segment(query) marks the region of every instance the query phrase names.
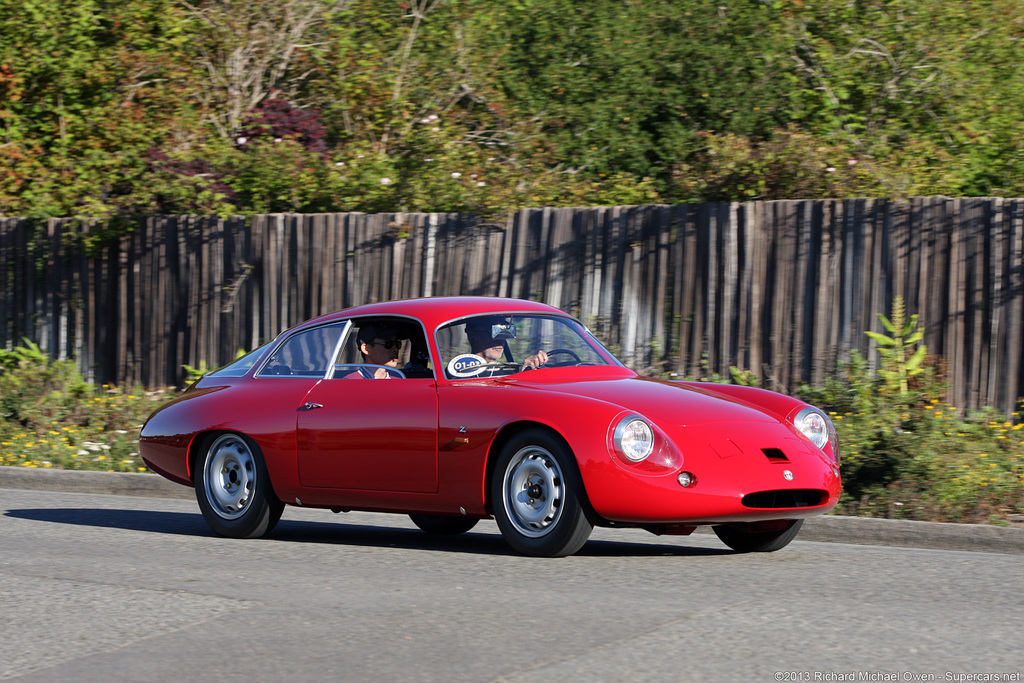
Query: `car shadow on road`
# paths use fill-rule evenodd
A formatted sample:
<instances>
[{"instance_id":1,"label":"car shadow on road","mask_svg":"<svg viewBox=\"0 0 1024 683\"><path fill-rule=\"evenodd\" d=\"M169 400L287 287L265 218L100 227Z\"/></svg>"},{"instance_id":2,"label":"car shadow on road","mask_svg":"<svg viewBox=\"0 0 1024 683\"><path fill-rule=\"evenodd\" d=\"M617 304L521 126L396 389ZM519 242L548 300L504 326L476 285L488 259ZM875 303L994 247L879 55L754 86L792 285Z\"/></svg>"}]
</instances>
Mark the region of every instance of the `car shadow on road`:
<instances>
[{"instance_id":1,"label":"car shadow on road","mask_svg":"<svg viewBox=\"0 0 1024 683\"><path fill-rule=\"evenodd\" d=\"M453 536L427 534L417 529L336 522L314 522L282 519L268 538L253 542L276 542L309 543L369 547L389 547L414 550L496 555L517 555L504 541L500 534L475 531ZM6 517L51 523L211 538L217 537L198 513L190 513L125 509L83 508L30 508L7 510ZM732 553L726 549L681 545L675 540L665 543L592 539L575 555L586 557L671 556L715 556ZM642 532L635 530L622 530L625 538Z\"/></svg>"},{"instance_id":2,"label":"car shadow on road","mask_svg":"<svg viewBox=\"0 0 1024 683\"><path fill-rule=\"evenodd\" d=\"M368 525L346 524L342 520L336 524L282 520L269 538L287 542L317 543L375 547L395 547L418 550L518 556L505 542L499 533L475 530L459 535L426 534L418 529ZM625 541L610 541L602 539L592 539L575 555L580 556L611 557L676 555L683 556L714 556L733 553L727 549L708 548L680 545L676 542L669 543ZM625 538L644 532L630 529L622 532Z\"/></svg>"}]
</instances>

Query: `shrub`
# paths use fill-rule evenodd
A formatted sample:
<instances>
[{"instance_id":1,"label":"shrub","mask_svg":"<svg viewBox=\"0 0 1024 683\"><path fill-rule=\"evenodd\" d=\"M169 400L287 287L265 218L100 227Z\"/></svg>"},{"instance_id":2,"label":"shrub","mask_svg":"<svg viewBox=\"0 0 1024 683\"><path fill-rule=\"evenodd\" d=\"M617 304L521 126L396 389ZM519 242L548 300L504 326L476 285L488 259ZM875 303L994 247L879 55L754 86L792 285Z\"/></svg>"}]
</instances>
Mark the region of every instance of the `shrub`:
<instances>
[{"instance_id":1,"label":"shrub","mask_svg":"<svg viewBox=\"0 0 1024 683\"><path fill-rule=\"evenodd\" d=\"M138 432L146 416L155 408L171 397L171 390L147 391L140 389L123 390L109 385L96 386L85 381L70 360L52 361L34 344L25 339L25 344L10 351L0 350L0 465L120 471L138 471L146 469L138 454Z\"/></svg>"},{"instance_id":2,"label":"shrub","mask_svg":"<svg viewBox=\"0 0 1024 683\"><path fill-rule=\"evenodd\" d=\"M835 512L841 514L950 522L1001 522L1011 515L1024 512L1024 431L1017 412L1008 419L990 410L965 415L943 401L946 391L939 358L925 355L923 344L914 349L921 339L916 316L905 319L901 300L895 300L891 319L879 316L892 336L871 333L880 346L882 361L878 374L869 373L867 361L856 351L822 387L801 387L801 398L829 412L837 429L842 455L843 496Z\"/></svg>"}]
</instances>

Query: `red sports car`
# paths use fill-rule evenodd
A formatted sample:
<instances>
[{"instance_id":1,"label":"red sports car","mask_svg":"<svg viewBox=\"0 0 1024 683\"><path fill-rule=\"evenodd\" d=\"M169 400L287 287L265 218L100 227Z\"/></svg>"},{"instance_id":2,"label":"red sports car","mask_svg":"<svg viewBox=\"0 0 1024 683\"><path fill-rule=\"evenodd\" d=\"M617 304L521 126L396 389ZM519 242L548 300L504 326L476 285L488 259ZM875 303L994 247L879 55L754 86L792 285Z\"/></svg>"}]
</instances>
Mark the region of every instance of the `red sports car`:
<instances>
[{"instance_id":1,"label":"red sports car","mask_svg":"<svg viewBox=\"0 0 1024 683\"><path fill-rule=\"evenodd\" d=\"M453 297L371 304L326 315L290 329L269 344L208 375L152 415L142 429L141 454L150 468L171 480L194 487L201 512L214 531L228 537L259 537L271 532L286 505L409 514L416 525L428 533L462 533L491 516L512 548L527 555L564 557L585 544L594 526L637 527L659 534L685 534L709 524L725 544L738 551L775 551L792 541L805 518L826 513L837 504L841 489L835 428L823 412L796 399L751 387L650 379L625 367L576 319L550 306L513 299Z\"/></svg>"}]
</instances>

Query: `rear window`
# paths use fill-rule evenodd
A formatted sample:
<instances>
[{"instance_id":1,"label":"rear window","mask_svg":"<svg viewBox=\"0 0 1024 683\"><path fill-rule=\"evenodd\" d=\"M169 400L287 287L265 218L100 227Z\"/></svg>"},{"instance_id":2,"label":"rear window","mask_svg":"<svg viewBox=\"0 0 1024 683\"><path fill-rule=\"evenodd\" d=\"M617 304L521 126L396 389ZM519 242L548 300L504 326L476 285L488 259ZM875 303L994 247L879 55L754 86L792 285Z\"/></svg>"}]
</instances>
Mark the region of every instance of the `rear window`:
<instances>
[{"instance_id":1,"label":"rear window","mask_svg":"<svg viewBox=\"0 0 1024 683\"><path fill-rule=\"evenodd\" d=\"M262 354L270 344L266 344L244 355L233 362L219 369L208 374L208 376L217 377L242 377L250 370Z\"/></svg>"}]
</instances>

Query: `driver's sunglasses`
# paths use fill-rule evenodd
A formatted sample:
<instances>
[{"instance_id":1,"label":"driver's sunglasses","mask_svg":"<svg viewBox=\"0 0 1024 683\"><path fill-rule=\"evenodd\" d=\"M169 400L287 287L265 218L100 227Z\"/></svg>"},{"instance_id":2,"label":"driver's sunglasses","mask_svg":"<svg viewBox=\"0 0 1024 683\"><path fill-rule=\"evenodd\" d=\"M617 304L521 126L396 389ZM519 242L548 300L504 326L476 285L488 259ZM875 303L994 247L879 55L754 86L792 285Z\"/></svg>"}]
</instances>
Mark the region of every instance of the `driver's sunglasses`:
<instances>
[{"instance_id":1,"label":"driver's sunglasses","mask_svg":"<svg viewBox=\"0 0 1024 683\"><path fill-rule=\"evenodd\" d=\"M376 341L376 340L369 342L372 345L376 345L383 346L386 350L391 350L396 348L401 349L402 345L402 340L393 339L382 342Z\"/></svg>"}]
</instances>

